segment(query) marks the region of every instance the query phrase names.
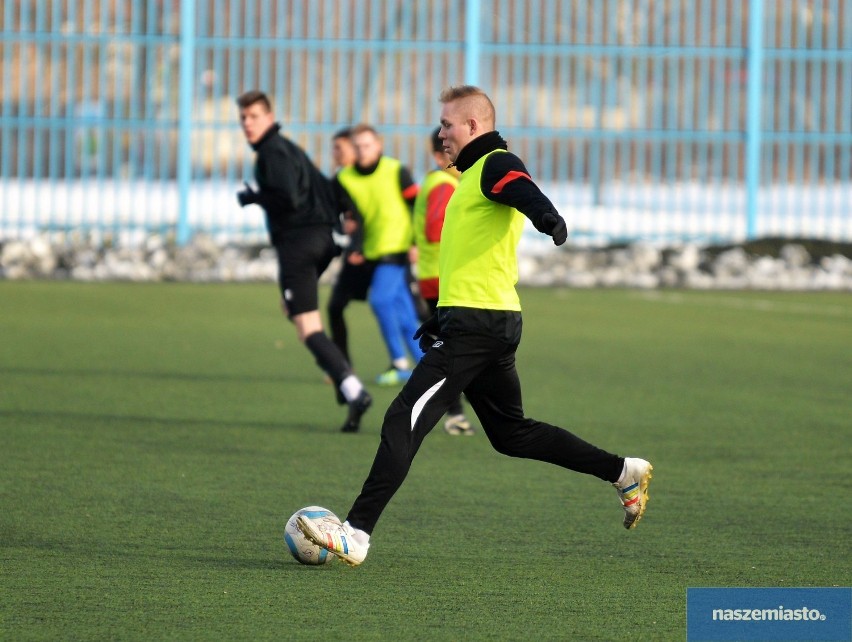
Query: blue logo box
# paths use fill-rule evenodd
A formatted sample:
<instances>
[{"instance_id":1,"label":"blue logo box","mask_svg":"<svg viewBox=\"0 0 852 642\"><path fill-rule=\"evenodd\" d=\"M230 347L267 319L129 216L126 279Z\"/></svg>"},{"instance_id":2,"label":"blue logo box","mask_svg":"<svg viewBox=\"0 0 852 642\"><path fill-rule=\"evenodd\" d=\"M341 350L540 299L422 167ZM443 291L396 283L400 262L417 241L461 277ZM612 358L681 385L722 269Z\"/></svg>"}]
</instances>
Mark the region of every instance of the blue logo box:
<instances>
[{"instance_id":1,"label":"blue logo box","mask_svg":"<svg viewBox=\"0 0 852 642\"><path fill-rule=\"evenodd\" d=\"M744 642L771 641L792 641L849 642L852 638L852 588L687 588L687 642L739 641Z\"/></svg>"}]
</instances>

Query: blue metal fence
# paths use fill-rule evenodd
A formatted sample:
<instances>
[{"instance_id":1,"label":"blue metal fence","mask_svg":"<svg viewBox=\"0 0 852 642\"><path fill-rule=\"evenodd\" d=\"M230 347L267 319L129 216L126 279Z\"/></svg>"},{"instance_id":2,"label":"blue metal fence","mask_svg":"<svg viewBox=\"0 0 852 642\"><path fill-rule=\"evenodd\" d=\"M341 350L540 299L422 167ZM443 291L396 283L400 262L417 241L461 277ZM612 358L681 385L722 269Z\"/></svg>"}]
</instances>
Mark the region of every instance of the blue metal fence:
<instances>
[{"instance_id":1,"label":"blue metal fence","mask_svg":"<svg viewBox=\"0 0 852 642\"><path fill-rule=\"evenodd\" d=\"M343 126L367 120L383 131L387 153L408 163L417 179L430 168L425 139L438 120L438 92L447 85L469 82L482 86L495 99L499 128L570 221L576 240L594 243L618 240L732 240L769 235L852 239L852 4L846 0L435 0L426 3L403 0L83 0L5 0L0 17L0 239L72 232L132 243L153 232L175 235L181 243L200 231L224 241L263 240L260 212L238 209L233 193L250 173L251 155L238 130L234 98L253 87L268 90L286 133L306 147L321 168L330 171L330 135Z\"/></svg>"}]
</instances>

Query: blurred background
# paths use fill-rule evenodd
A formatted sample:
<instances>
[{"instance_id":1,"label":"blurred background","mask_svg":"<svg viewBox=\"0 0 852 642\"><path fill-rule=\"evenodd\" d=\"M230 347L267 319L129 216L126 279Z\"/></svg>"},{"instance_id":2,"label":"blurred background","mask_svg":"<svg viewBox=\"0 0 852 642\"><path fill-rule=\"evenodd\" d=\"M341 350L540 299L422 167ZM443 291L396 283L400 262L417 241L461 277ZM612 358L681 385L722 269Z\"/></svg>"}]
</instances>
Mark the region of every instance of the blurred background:
<instances>
[{"instance_id":1,"label":"blurred background","mask_svg":"<svg viewBox=\"0 0 852 642\"><path fill-rule=\"evenodd\" d=\"M418 181L431 167L425 140L439 119L438 93L449 84L471 83L483 87L496 102L498 129L570 222L574 241L594 245L623 242L736 242L770 235L852 241L852 2L845 0L289 0L4 0L0 14L0 241L48 235L55 242L71 231L132 246L151 234L166 235L181 246L200 233L224 243L265 241L262 216L238 207L234 193L251 173L252 153L239 132L235 97L251 88L268 91L285 134L304 146L320 168L331 173L330 138L337 129L359 122L373 123L385 137L385 153L403 160Z\"/></svg>"}]
</instances>

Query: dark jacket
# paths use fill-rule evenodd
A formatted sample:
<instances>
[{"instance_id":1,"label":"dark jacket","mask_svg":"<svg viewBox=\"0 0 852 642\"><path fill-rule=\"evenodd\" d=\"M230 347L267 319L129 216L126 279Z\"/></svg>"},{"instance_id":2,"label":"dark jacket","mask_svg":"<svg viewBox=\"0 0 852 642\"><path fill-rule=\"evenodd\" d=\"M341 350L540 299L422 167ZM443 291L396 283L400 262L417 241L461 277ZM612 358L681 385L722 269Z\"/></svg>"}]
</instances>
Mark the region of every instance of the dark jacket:
<instances>
[{"instance_id":1,"label":"dark jacket","mask_svg":"<svg viewBox=\"0 0 852 642\"><path fill-rule=\"evenodd\" d=\"M486 161L482 171L480 187L484 196L492 201L515 208L531 220L537 230L549 235L552 230L552 222L544 220L546 214L558 214L557 210L533 181L521 159L512 153L491 155ZM495 130L472 140L460 151L454 165L461 172L466 171L483 156L498 149L507 150L507 143Z\"/></svg>"},{"instance_id":2,"label":"dark jacket","mask_svg":"<svg viewBox=\"0 0 852 642\"><path fill-rule=\"evenodd\" d=\"M274 124L261 139L251 147L257 152L255 168L255 179L259 188L256 201L265 211L267 226L272 244L276 245L281 239L282 233L292 229L313 226L335 226L340 218L330 181L315 166L301 147L279 134L280 124Z\"/></svg>"}]
</instances>

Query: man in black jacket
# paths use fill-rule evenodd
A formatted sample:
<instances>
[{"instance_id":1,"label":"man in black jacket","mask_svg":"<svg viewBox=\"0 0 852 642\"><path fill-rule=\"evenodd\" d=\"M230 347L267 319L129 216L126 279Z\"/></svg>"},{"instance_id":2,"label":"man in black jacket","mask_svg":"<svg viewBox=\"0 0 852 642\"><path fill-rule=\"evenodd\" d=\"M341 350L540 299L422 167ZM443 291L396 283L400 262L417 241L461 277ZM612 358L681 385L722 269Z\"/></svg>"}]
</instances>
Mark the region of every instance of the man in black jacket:
<instances>
[{"instance_id":1,"label":"man in black jacket","mask_svg":"<svg viewBox=\"0 0 852 642\"><path fill-rule=\"evenodd\" d=\"M278 280L284 312L295 325L299 338L313 355L317 363L333 381L339 393L338 399L348 404L349 412L341 431L352 432L358 431L361 417L371 404L371 398L339 349L325 334L318 308L318 280L338 251L331 235L339 214L330 183L299 146L279 134L280 126L275 120L269 99L263 92L255 90L242 94L237 100L242 129L247 141L257 153L254 175L258 186L257 192L247 185L237 196L241 206L256 204L264 209L271 243L276 250L279 266Z\"/></svg>"}]
</instances>

